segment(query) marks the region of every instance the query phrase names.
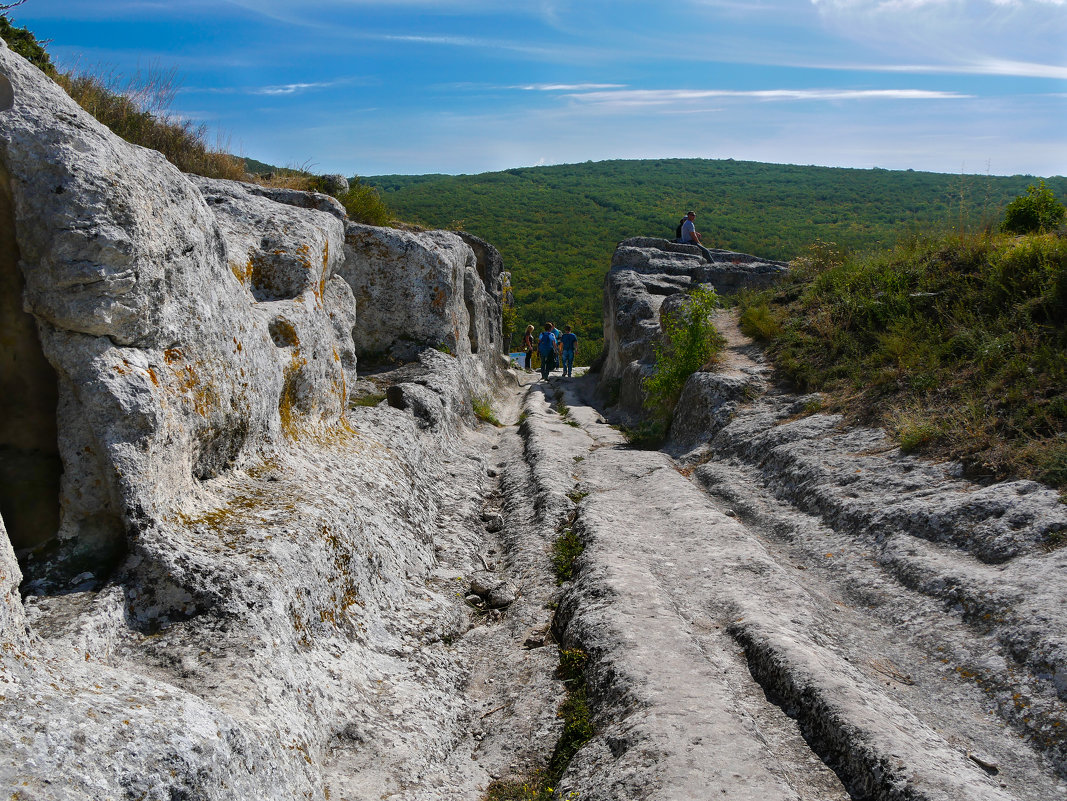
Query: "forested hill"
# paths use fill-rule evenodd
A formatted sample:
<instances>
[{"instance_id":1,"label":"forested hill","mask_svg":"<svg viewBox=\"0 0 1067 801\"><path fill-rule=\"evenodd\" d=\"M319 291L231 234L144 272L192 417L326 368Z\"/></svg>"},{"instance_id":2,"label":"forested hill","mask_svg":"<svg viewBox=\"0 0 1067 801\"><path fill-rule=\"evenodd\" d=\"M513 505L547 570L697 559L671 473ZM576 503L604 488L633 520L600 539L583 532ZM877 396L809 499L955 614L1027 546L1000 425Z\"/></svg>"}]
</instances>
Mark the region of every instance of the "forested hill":
<instances>
[{"instance_id":1,"label":"forested hill","mask_svg":"<svg viewBox=\"0 0 1067 801\"><path fill-rule=\"evenodd\" d=\"M1037 178L793 166L729 160L675 159L669 160L624 160L519 169L476 175L374 176L361 181L378 188L388 206L402 219L431 227L460 228L487 239L500 249L513 276L520 326L547 320L574 325L580 335L595 338L601 336L601 285L616 242L635 235L673 237L674 227L687 208L697 210L697 227L710 245L786 260L803 253L816 238L856 250L891 244L903 236L977 225L1000 217L1006 203ZM1067 177L1046 182L1059 197L1067 196Z\"/></svg>"}]
</instances>

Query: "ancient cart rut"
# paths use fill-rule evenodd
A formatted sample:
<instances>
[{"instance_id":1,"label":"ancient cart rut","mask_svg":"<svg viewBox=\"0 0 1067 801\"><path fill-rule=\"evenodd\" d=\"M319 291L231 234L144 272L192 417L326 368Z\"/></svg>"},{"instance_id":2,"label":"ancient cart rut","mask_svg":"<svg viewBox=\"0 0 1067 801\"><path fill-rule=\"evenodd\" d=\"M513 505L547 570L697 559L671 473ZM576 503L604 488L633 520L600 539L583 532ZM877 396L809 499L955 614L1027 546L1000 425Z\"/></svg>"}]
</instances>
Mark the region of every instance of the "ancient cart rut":
<instances>
[{"instance_id":1,"label":"ancient cart rut","mask_svg":"<svg viewBox=\"0 0 1067 801\"><path fill-rule=\"evenodd\" d=\"M580 380L532 385L525 400L524 447L536 489L533 501L546 520L569 518L585 545L574 583L566 588L555 624L564 647L582 647L591 657L587 675L598 733L573 760L560 792L577 791L582 799L658 798L803 799L1067 799L1059 741L1063 709L1047 666L1043 674L1011 654L1003 631L977 626L974 614L917 575L920 564L960 592L973 591L982 574L1017 568L983 563L960 549L920 540L887 548L834 526L775 496L758 465L704 456L704 465L684 464L662 453L632 450L586 398L593 386ZM1021 607L1028 601L1025 582L1010 585Z\"/></svg>"}]
</instances>

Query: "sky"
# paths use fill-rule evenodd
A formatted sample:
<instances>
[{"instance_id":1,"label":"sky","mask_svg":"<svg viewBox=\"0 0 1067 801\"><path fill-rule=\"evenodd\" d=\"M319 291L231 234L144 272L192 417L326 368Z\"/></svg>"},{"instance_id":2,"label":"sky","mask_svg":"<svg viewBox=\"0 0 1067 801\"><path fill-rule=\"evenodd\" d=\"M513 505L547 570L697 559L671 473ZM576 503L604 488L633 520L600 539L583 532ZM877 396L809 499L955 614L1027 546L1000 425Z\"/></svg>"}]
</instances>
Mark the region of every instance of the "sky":
<instances>
[{"instance_id":1,"label":"sky","mask_svg":"<svg viewBox=\"0 0 1067 801\"><path fill-rule=\"evenodd\" d=\"M477 173L518 167L616 159L689 157L978 174L1067 175L1067 0L544 0L28 0L8 15L43 39L58 66L118 76L174 71L180 85L171 110L206 127L212 142L267 163L346 175Z\"/></svg>"}]
</instances>

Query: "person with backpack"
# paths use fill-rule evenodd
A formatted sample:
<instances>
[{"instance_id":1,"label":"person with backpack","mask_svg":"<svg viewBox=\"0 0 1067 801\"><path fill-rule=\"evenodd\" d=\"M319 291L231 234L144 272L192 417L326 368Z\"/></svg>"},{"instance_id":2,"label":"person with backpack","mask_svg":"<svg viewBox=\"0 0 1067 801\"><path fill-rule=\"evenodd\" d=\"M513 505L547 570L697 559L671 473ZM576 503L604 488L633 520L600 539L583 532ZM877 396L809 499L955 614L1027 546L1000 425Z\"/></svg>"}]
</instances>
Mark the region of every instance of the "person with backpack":
<instances>
[{"instance_id":1,"label":"person with backpack","mask_svg":"<svg viewBox=\"0 0 1067 801\"><path fill-rule=\"evenodd\" d=\"M688 211L685 218L679 223L677 230L680 243L694 245L699 248L703 255L705 260L709 263L713 261L711 253L708 249L701 244L701 236L695 229L695 211Z\"/></svg>"},{"instance_id":2,"label":"person with backpack","mask_svg":"<svg viewBox=\"0 0 1067 801\"><path fill-rule=\"evenodd\" d=\"M553 326L551 322L546 322L538 340L538 351L541 361L541 370L542 380L547 381L551 370L554 366L555 356L557 345L556 338L553 332Z\"/></svg>"},{"instance_id":3,"label":"person with backpack","mask_svg":"<svg viewBox=\"0 0 1067 801\"><path fill-rule=\"evenodd\" d=\"M572 327L569 325L564 325L564 332L560 338L562 361L563 377L573 377L573 367L577 338L576 334L572 333Z\"/></svg>"}]
</instances>

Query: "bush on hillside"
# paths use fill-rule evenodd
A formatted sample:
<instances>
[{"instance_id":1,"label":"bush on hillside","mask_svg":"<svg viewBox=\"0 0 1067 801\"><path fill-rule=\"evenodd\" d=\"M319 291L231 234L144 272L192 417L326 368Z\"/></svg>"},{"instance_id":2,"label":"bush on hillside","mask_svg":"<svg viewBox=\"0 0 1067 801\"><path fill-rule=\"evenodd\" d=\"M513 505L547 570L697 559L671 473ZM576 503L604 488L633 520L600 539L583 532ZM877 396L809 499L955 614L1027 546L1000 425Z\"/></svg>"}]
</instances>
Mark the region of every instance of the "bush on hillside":
<instances>
[{"instance_id":1,"label":"bush on hillside","mask_svg":"<svg viewBox=\"0 0 1067 801\"><path fill-rule=\"evenodd\" d=\"M913 239L890 251L861 256L849 256L823 270L803 271L776 288L742 299L743 330L764 338L778 369L800 389L824 392L824 409L846 414L854 420L885 426L908 449L922 448L964 461L974 477L1028 477L1067 489L1067 239L1051 234L1018 237L982 234L933 240Z\"/></svg>"},{"instance_id":2,"label":"bush on hillside","mask_svg":"<svg viewBox=\"0 0 1067 801\"><path fill-rule=\"evenodd\" d=\"M1057 198L1041 179L1037 186L1032 185L1028 186L1026 194L1018 196L1008 204L1002 229L1007 232L1019 234L1035 233L1055 230L1058 226L1062 224L1067 213L1067 208Z\"/></svg>"},{"instance_id":3,"label":"bush on hillside","mask_svg":"<svg viewBox=\"0 0 1067 801\"><path fill-rule=\"evenodd\" d=\"M392 222L393 216L383 201L375 188L361 183L358 178L349 179L350 186L348 192L336 196L345 208L349 218L354 221L370 225L381 226L387 226Z\"/></svg>"}]
</instances>

